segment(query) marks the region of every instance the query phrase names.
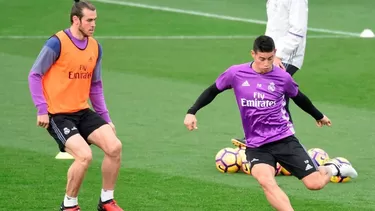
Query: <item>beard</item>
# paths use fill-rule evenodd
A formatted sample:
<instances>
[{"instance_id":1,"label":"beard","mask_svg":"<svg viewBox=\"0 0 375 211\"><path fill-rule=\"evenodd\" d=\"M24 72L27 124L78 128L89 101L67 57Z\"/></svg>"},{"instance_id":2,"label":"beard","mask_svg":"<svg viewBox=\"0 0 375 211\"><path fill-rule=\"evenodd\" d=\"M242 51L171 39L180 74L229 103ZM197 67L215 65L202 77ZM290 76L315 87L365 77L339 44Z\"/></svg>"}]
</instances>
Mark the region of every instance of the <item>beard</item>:
<instances>
[{"instance_id":1,"label":"beard","mask_svg":"<svg viewBox=\"0 0 375 211\"><path fill-rule=\"evenodd\" d=\"M87 34L81 26L79 26L78 29L83 36L85 37L89 37L90 35Z\"/></svg>"}]
</instances>

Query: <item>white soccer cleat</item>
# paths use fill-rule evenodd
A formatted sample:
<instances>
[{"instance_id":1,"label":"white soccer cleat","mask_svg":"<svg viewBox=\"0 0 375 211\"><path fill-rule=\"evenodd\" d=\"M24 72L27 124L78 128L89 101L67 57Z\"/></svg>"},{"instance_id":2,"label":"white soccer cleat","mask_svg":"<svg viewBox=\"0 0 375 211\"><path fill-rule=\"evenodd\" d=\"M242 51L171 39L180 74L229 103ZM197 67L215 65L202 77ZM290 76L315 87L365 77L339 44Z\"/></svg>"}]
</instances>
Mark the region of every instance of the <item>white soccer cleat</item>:
<instances>
[{"instance_id":1,"label":"white soccer cleat","mask_svg":"<svg viewBox=\"0 0 375 211\"><path fill-rule=\"evenodd\" d=\"M352 167L354 166L344 163L342 164L338 164L338 165L340 176L347 177L356 178L358 175L357 171Z\"/></svg>"},{"instance_id":2,"label":"white soccer cleat","mask_svg":"<svg viewBox=\"0 0 375 211\"><path fill-rule=\"evenodd\" d=\"M351 165L347 163L340 163L328 162L324 165L334 165L338 170L338 174L337 176L347 177L356 178L358 175L357 171Z\"/></svg>"}]
</instances>

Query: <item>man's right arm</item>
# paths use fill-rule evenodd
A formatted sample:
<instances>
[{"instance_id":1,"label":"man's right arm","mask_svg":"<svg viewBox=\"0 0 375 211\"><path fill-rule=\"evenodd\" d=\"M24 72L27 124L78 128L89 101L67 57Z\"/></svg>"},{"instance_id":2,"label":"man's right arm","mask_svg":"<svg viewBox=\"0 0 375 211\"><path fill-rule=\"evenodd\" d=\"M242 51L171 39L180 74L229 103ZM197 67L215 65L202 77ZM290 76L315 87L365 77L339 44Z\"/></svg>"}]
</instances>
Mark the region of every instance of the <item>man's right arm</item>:
<instances>
[{"instance_id":1,"label":"man's right arm","mask_svg":"<svg viewBox=\"0 0 375 211\"><path fill-rule=\"evenodd\" d=\"M217 88L216 83L213 84L203 91L196 101L194 105L189 109L187 113L195 115L197 111L207 105L212 102L215 97L222 91Z\"/></svg>"},{"instance_id":2,"label":"man's right arm","mask_svg":"<svg viewBox=\"0 0 375 211\"><path fill-rule=\"evenodd\" d=\"M232 85L233 77L235 73L236 69L232 66L227 69L227 70L220 74L220 76L216 79L215 83L210 86L205 90L204 90L198 98L193 106L188 110L187 114L190 114L195 115L197 111L212 102L215 97L220 93L228 89L232 88Z\"/></svg>"},{"instance_id":3,"label":"man's right arm","mask_svg":"<svg viewBox=\"0 0 375 211\"><path fill-rule=\"evenodd\" d=\"M56 61L60 54L61 45L59 39L54 36L47 40L47 41L41 50L28 75L29 88L34 105L36 106L38 115L48 114L48 107L43 93L42 78L43 76L50 68Z\"/></svg>"}]
</instances>

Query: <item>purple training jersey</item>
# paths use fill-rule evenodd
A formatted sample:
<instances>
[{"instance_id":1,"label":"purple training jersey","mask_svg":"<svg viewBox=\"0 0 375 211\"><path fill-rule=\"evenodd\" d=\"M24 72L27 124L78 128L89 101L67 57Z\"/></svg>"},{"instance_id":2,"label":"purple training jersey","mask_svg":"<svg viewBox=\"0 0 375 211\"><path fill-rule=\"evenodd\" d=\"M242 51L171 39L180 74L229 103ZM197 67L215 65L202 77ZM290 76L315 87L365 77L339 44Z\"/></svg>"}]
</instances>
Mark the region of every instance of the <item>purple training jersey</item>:
<instances>
[{"instance_id":1,"label":"purple training jersey","mask_svg":"<svg viewBox=\"0 0 375 211\"><path fill-rule=\"evenodd\" d=\"M241 118L246 140L246 146L252 148L258 147L264 144L282 139L295 133L293 125L289 120L289 116L285 109L286 102L284 96L295 97L298 93L298 86L291 76L283 69L275 67L269 72L265 74L256 73L251 67L252 62L244 64L234 65L229 68L218 77L216 81L216 85L219 90L233 89L240 112Z\"/></svg>"}]
</instances>

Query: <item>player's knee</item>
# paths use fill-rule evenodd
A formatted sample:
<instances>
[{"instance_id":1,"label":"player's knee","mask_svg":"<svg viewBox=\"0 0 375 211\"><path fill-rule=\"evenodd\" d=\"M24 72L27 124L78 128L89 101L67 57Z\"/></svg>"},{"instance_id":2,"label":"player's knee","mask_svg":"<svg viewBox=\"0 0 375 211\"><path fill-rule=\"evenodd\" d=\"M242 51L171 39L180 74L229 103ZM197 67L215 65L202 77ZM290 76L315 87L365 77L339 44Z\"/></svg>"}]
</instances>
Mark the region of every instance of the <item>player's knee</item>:
<instances>
[{"instance_id":1,"label":"player's knee","mask_svg":"<svg viewBox=\"0 0 375 211\"><path fill-rule=\"evenodd\" d=\"M90 162L91 164L92 159L92 155L91 150L87 150L89 151L85 151L78 153L75 159L75 160L79 162L83 165L85 166L89 166Z\"/></svg>"},{"instance_id":2,"label":"player's knee","mask_svg":"<svg viewBox=\"0 0 375 211\"><path fill-rule=\"evenodd\" d=\"M310 190L321 190L324 186L321 182L317 181L315 182L311 182L305 183L306 188L308 188Z\"/></svg>"},{"instance_id":3,"label":"player's knee","mask_svg":"<svg viewBox=\"0 0 375 211\"><path fill-rule=\"evenodd\" d=\"M277 184L275 180L272 176L267 176L263 177L257 178L258 182L262 187L263 189L268 190L272 190L276 185L277 187Z\"/></svg>"},{"instance_id":4,"label":"player's knee","mask_svg":"<svg viewBox=\"0 0 375 211\"><path fill-rule=\"evenodd\" d=\"M117 140L113 142L108 148L105 153L109 156L112 157L119 157L121 156L122 148L122 144L120 140L116 139Z\"/></svg>"},{"instance_id":5,"label":"player's knee","mask_svg":"<svg viewBox=\"0 0 375 211\"><path fill-rule=\"evenodd\" d=\"M309 175L304 178L303 177L303 182L307 189L308 188L310 190L319 190L323 188L324 188L325 185L323 179L322 181L321 175L317 172L316 172Z\"/></svg>"},{"instance_id":6,"label":"player's knee","mask_svg":"<svg viewBox=\"0 0 375 211\"><path fill-rule=\"evenodd\" d=\"M265 191L266 190L272 190L277 184L275 179L274 176L275 173L273 167L272 167L267 164L256 164L252 169L252 173L255 178Z\"/></svg>"},{"instance_id":7,"label":"player's knee","mask_svg":"<svg viewBox=\"0 0 375 211\"><path fill-rule=\"evenodd\" d=\"M82 165L87 167L91 162L92 160L92 153L90 148L87 144L85 140L78 134L72 136L66 141L65 146L65 150L69 153L71 153L74 157L76 162L78 162Z\"/></svg>"}]
</instances>

